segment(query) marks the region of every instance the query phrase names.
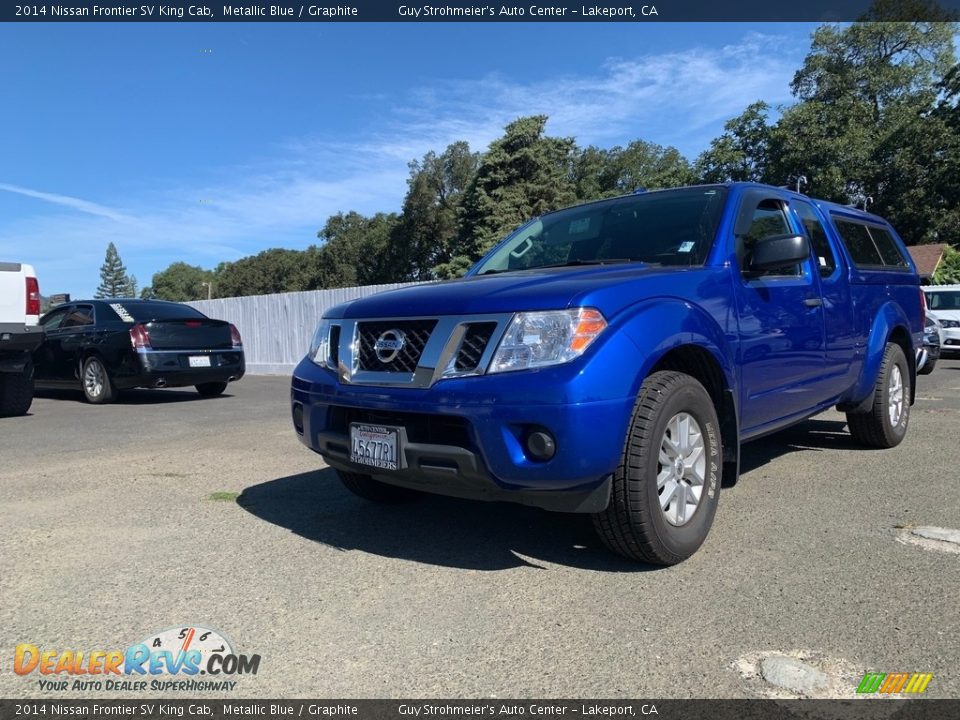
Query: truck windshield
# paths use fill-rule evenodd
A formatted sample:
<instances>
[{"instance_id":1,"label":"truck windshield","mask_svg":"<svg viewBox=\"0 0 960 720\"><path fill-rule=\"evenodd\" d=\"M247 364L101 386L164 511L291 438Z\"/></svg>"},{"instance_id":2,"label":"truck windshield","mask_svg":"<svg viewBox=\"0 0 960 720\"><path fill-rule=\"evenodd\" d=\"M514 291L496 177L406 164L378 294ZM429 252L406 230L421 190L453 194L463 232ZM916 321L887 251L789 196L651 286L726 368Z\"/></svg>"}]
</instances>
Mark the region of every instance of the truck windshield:
<instances>
[{"instance_id":1,"label":"truck windshield","mask_svg":"<svg viewBox=\"0 0 960 720\"><path fill-rule=\"evenodd\" d=\"M639 262L662 265L687 266L701 265L705 260L715 235L726 195L726 188L718 185L645 193L592 203L548 214L525 225L508 237L473 273L478 275L554 266Z\"/></svg>"}]
</instances>

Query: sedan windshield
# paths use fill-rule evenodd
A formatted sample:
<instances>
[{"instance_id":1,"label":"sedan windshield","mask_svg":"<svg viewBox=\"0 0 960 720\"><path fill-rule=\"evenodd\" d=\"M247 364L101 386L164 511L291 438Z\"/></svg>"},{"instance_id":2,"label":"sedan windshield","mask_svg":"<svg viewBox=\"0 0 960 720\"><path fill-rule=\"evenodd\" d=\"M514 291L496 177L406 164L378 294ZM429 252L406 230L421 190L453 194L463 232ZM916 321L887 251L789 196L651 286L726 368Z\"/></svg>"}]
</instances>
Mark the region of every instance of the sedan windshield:
<instances>
[{"instance_id":1,"label":"sedan windshield","mask_svg":"<svg viewBox=\"0 0 960 720\"><path fill-rule=\"evenodd\" d=\"M692 266L704 263L716 232L726 193L726 188L710 186L652 192L588 204L548 214L522 227L510 236L484 261L476 268L474 274L485 274L546 267L639 262L662 265Z\"/></svg>"}]
</instances>

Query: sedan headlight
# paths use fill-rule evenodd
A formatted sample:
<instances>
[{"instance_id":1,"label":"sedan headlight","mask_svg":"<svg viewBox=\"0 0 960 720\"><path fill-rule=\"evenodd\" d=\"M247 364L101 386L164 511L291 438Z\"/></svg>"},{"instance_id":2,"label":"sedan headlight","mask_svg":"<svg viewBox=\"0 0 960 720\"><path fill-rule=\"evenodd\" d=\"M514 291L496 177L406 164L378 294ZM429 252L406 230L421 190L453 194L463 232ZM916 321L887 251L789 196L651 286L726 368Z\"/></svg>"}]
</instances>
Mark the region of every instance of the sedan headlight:
<instances>
[{"instance_id":1,"label":"sedan headlight","mask_svg":"<svg viewBox=\"0 0 960 720\"><path fill-rule=\"evenodd\" d=\"M331 362L331 345L330 341L331 329L331 324L329 320L322 319L318 325L312 339L309 351L309 357L314 363L323 367L332 367Z\"/></svg>"},{"instance_id":2,"label":"sedan headlight","mask_svg":"<svg viewBox=\"0 0 960 720\"><path fill-rule=\"evenodd\" d=\"M955 328L960 327L960 321L947 319L941 319L940 322L943 328Z\"/></svg>"},{"instance_id":3,"label":"sedan headlight","mask_svg":"<svg viewBox=\"0 0 960 720\"><path fill-rule=\"evenodd\" d=\"M598 310L590 308L540 312L522 312L515 315L500 342L491 362L488 372L493 373L529 369L566 363L580 356L607 326L606 320Z\"/></svg>"}]
</instances>

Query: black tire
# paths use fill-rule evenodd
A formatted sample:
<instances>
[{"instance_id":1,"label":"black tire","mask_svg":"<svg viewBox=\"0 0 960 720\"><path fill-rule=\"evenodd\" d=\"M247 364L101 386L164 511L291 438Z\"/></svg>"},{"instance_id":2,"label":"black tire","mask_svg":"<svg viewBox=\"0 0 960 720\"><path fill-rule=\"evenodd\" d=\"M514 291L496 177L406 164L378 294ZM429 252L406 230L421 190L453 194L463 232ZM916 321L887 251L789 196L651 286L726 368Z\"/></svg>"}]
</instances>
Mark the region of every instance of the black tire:
<instances>
[{"instance_id":1,"label":"black tire","mask_svg":"<svg viewBox=\"0 0 960 720\"><path fill-rule=\"evenodd\" d=\"M627 435L621 462L614 475L610 503L606 510L593 516L594 529L608 548L628 558L658 565L674 565L688 558L702 545L711 527L717 509L722 476L722 448L719 424L715 408L707 391L695 378L679 372L663 371L650 375L642 385ZM701 472L704 479L699 502L690 517L682 524L671 524L666 515L674 501L670 500L665 510L661 509L658 474L669 467L660 463L661 445L667 441L667 425L683 414L691 415L700 429L704 462ZM681 478L679 484L690 482Z\"/></svg>"},{"instance_id":2,"label":"black tire","mask_svg":"<svg viewBox=\"0 0 960 720\"><path fill-rule=\"evenodd\" d=\"M117 391L107 370L101 359L96 356L90 356L84 361L81 371L81 384L84 395L87 401L92 404L106 404L111 403L117 398ZM91 372L99 378L99 382L88 382L88 376Z\"/></svg>"},{"instance_id":3,"label":"black tire","mask_svg":"<svg viewBox=\"0 0 960 720\"><path fill-rule=\"evenodd\" d=\"M859 442L868 446L879 448L891 448L897 446L905 437L909 420L911 388L911 381L908 362L902 348L894 343L887 343L874 388L871 409L865 413L847 413L847 421L852 436ZM896 424L890 418L890 381L895 369L899 370L902 388L902 410Z\"/></svg>"},{"instance_id":4,"label":"black tire","mask_svg":"<svg viewBox=\"0 0 960 720\"><path fill-rule=\"evenodd\" d=\"M224 382L211 382L196 385L195 387L198 393L203 397L208 398L220 396L226 390L228 383Z\"/></svg>"},{"instance_id":5,"label":"black tire","mask_svg":"<svg viewBox=\"0 0 960 720\"><path fill-rule=\"evenodd\" d=\"M0 373L0 417L25 416L32 404L34 389L34 381L32 367L28 367L20 373Z\"/></svg>"},{"instance_id":6,"label":"black tire","mask_svg":"<svg viewBox=\"0 0 960 720\"><path fill-rule=\"evenodd\" d=\"M923 375L927 375L931 374L934 370L938 359L928 359L928 360L924 367L918 371L918 374Z\"/></svg>"},{"instance_id":7,"label":"black tire","mask_svg":"<svg viewBox=\"0 0 960 720\"><path fill-rule=\"evenodd\" d=\"M337 470L337 474L344 486L354 494L366 500L381 504L398 504L412 501L421 497L422 493L416 490L396 486L381 482L368 475Z\"/></svg>"}]
</instances>

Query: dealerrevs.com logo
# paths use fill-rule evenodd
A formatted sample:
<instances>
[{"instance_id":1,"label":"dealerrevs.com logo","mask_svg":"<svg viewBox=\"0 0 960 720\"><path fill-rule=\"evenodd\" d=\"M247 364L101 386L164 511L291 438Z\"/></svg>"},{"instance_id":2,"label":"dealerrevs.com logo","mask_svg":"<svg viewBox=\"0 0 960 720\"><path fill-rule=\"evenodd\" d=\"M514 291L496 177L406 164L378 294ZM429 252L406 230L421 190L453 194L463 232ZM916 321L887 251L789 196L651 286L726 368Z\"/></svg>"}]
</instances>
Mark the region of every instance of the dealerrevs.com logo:
<instances>
[{"instance_id":1,"label":"dealerrevs.com logo","mask_svg":"<svg viewBox=\"0 0 960 720\"><path fill-rule=\"evenodd\" d=\"M14 654L14 672L22 676L43 676L36 679L41 691L91 690L122 691L171 690L198 691L233 691L238 683L236 676L257 674L261 659L259 654L238 654L222 633L200 626L187 626L164 630L124 649L102 650L85 650L43 648L29 643L17 644Z\"/></svg>"}]
</instances>

